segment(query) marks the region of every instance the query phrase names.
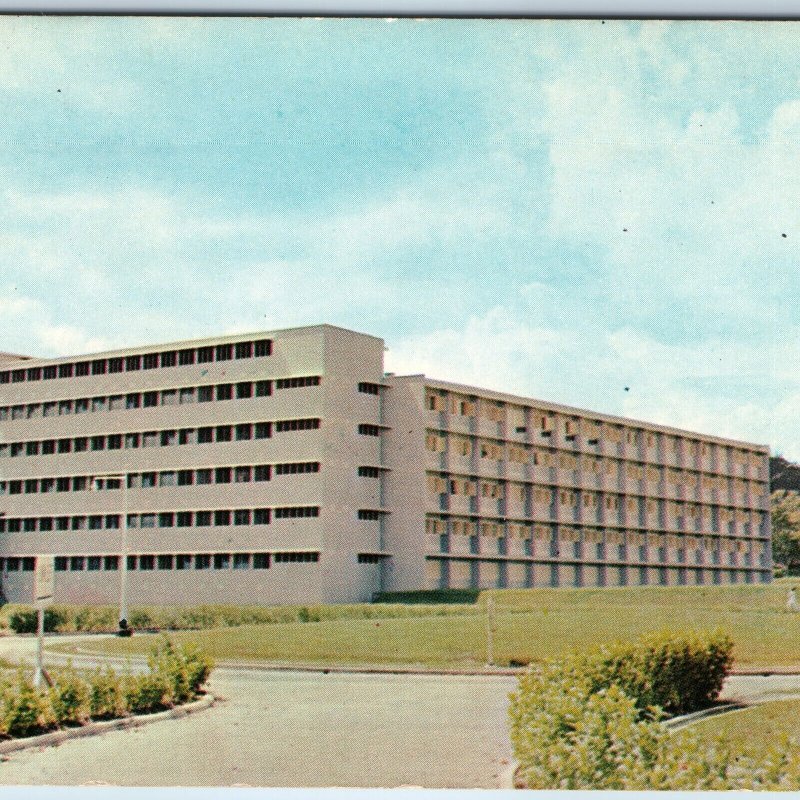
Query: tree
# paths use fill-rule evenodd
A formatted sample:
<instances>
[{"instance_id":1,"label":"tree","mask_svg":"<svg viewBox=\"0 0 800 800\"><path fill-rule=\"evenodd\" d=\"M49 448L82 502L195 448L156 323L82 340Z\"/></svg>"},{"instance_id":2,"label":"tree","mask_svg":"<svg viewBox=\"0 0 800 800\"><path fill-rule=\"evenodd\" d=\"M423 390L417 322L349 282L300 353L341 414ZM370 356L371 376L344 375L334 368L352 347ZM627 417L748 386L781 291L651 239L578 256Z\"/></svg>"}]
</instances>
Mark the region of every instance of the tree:
<instances>
[{"instance_id":1,"label":"tree","mask_svg":"<svg viewBox=\"0 0 800 800\"><path fill-rule=\"evenodd\" d=\"M776 563L785 564L790 575L800 573L800 493L793 491L782 490L773 492L771 500L772 510L772 543L773 559Z\"/></svg>"}]
</instances>

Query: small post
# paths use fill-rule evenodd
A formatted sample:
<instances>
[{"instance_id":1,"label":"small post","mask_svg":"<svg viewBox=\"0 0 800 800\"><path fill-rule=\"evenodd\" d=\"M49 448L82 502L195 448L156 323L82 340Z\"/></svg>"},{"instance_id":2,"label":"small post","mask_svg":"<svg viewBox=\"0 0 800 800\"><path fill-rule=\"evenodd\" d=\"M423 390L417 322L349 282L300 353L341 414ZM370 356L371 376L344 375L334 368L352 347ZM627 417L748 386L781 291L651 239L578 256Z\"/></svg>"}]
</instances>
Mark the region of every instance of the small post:
<instances>
[{"instance_id":1,"label":"small post","mask_svg":"<svg viewBox=\"0 0 800 800\"><path fill-rule=\"evenodd\" d=\"M487 622L486 634L487 638L486 652L487 654L486 659L487 663L486 666L490 667L494 665L493 647L494 625L494 598L490 596L486 600Z\"/></svg>"},{"instance_id":2,"label":"small post","mask_svg":"<svg viewBox=\"0 0 800 800\"><path fill-rule=\"evenodd\" d=\"M44 675L43 662L43 649L44 627L44 607L40 603L37 609L38 621L37 629L38 633L37 650L37 659L36 670L34 680L34 685L37 689L41 687Z\"/></svg>"}]
</instances>

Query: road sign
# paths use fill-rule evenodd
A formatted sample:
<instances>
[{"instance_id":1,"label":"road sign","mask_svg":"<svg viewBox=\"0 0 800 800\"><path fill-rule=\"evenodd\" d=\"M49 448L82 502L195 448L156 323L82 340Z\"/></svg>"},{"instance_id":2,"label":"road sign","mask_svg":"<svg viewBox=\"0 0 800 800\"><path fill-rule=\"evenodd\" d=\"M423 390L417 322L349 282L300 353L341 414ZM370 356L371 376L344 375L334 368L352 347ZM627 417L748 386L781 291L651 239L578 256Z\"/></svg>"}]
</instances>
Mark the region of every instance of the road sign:
<instances>
[{"instance_id":1,"label":"road sign","mask_svg":"<svg viewBox=\"0 0 800 800\"><path fill-rule=\"evenodd\" d=\"M34 603L41 608L52 603L53 599L54 583L54 555L40 555L36 557L36 563L34 577Z\"/></svg>"}]
</instances>

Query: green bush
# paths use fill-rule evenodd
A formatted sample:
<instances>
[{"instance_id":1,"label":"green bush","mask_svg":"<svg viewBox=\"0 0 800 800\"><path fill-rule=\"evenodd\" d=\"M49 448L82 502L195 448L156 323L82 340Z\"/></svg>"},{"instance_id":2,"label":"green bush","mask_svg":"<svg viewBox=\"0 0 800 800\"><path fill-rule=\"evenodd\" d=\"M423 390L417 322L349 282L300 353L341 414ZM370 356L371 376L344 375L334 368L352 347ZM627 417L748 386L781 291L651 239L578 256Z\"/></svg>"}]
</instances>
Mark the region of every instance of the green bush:
<instances>
[{"instance_id":1,"label":"green bush","mask_svg":"<svg viewBox=\"0 0 800 800\"><path fill-rule=\"evenodd\" d=\"M709 747L690 728L673 734L656 720L643 718L637 704L617 686L610 686L587 696L588 680L577 686L559 673L550 675L554 682L549 690L542 684L541 705L527 709L522 719L519 705L512 709L512 741L519 766L519 774L528 790L670 790L674 791L769 790L792 790L800 788L800 748L797 742L755 743L752 751L734 754L722 738Z\"/></svg>"},{"instance_id":2,"label":"green bush","mask_svg":"<svg viewBox=\"0 0 800 800\"><path fill-rule=\"evenodd\" d=\"M88 679L90 690L90 716L94 719L105 719L125 716L128 712L128 708L122 678L110 667L98 668L89 675Z\"/></svg>"},{"instance_id":3,"label":"green bush","mask_svg":"<svg viewBox=\"0 0 800 800\"><path fill-rule=\"evenodd\" d=\"M52 707L49 693L37 690L21 668L17 671L15 679L5 682L0 688L0 734L13 737L28 736L49 730L56 726L56 718Z\"/></svg>"},{"instance_id":4,"label":"green bush","mask_svg":"<svg viewBox=\"0 0 800 800\"><path fill-rule=\"evenodd\" d=\"M65 669L60 670L53 675L53 685L50 691L50 700L56 723L60 725L82 725L89 721L91 713L91 686L70 665Z\"/></svg>"}]
</instances>

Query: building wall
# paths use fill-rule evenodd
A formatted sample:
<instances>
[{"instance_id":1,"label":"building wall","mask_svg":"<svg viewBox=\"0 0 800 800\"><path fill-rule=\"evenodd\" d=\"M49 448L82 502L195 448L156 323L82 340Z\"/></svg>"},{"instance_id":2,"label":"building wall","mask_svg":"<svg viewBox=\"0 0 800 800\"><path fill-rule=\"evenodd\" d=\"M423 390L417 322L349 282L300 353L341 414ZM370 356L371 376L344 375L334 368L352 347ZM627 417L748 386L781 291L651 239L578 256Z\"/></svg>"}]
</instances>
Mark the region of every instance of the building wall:
<instances>
[{"instance_id":1,"label":"building wall","mask_svg":"<svg viewBox=\"0 0 800 800\"><path fill-rule=\"evenodd\" d=\"M128 594L130 603L292 603L365 601L381 590L471 587L670 585L769 581L771 574L767 449L416 376L383 376L383 340L326 325L247 336L237 336L47 361L0 354L0 508L0 585L6 599L24 601L31 597L35 555L57 554L56 600L113 603L118 597L123 554L133 555ZM102 476L125 474L128 490ZM52 371L88 374L50 378Z\"/></svg>"},{"instance_id":2,"label":"building wall","mask_svg":"<svg viewBox=\"0 0 800 800\"><path fill-rule=\"evenodd\" d=\"M393 377L391 393L408 410L401 433L392 434L404 443L403 456L389 459L425 464L425 584L452 587L676 585L770 581L771 566L767 448L587 412L415 376ZM413 531L419 529L419 504L400 500L418 475L407 465L404 481L392 482L390 536L397 534L412 547ZM393 588L409 588L423 583L414 575L398 575Z\"/></svg>"},{"instance_id":3,"label":"building wall","mask_svg":"<svg viewBox=\"0 0 800 800\"><path fill-rule=\"evenodd\" d=\"M381 520L359 520L358 510L380 508L380 481L357 476L359 464L380 464L380 437L359 435L358 424L380 425L381 396L358 391L359 382L381 383L383 341L328 326L261 334L257 339L272 341L271 355L217 360L220 346L250 341L253 337L227 337L209 341L94 355L89 363L136 356L208 347L214 348L214 361L103 374L0 384L1 479L4 490L2 510L6 513L0 556L6 558L2 587L7 599L26 600L31 594L31 576L15 558L47 553L70 556L69 568L56 574L56 600L111 602L119 595L119 570L72 569L72 556L121 555L125 547L121 521L128 515L127 552L136 555L269 554L269 569L233 569L233 558L219 568L179 570L134 570L129 573L130 602L325 602L367 600L379 587L380 563L359 563L359 554L380 552ZM129 487L93 489L97 475L128 475ZM279 431L282 421L320 420L317 429ZM277 514L284 508L318 509L318 516L280 519ZM251 514L251 524L228 524L216 515L227 511ZM279 465L318 464L315 472L278 475ZM43 442L69 441L70 453L42 454ZM318 561L281 562L281 553L318 553ZM281 386L280 380L318 376L320 385ZM26 371L77 360L24 361ZM213 442L193 442L201 428L213 428ZM256 512L268 509L269 523L254 525ZM192 526L178 527L181 512L192 512ZM255 481L255 468L269 469L270 480ZM256 397L256 384L268 382L271 394ZM270 437L257 438L256 425L268 424ZM175 485L186 472L191 473L193 485ZM187 389L194 389L194 402L179 402ZM140 408L126 408L129 395L137 395ZM199 524L202 511L212 511L211 524ZM212 483L199 485L201 473L211 470ZM248 482L235 482L245 468L252 468ZM59 479L69 478L70 491L58 491ZM86 438L86 452L76 452L76 439ZM210 386L214 401L198 402ZM138 435L138 447L125 447L132 435ZM229 425L231 441L217 440ZM182 431L190 431L188 443L180 444ZM143 408L146 393L157 402ZM76 414L78 401L89 409ZM231 384L233 399L223 399ZM69 530L56 530L64 519ZM120 448L109 449L115 436ZM23 451L11 457L12 447Z\"/></svg>"}]
</instances>

